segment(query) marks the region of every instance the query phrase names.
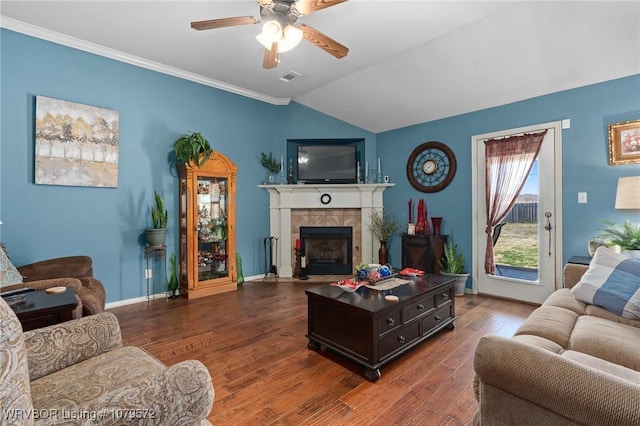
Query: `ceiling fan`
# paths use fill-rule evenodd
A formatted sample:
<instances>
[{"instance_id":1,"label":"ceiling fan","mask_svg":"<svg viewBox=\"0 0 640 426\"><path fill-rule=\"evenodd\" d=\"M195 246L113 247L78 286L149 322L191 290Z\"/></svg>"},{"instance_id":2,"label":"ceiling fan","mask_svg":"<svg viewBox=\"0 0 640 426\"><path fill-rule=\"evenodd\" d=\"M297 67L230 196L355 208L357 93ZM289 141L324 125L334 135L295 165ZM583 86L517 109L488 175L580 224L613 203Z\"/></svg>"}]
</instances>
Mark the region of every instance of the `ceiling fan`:
<instances>
[{"instance_id":1,"label":"ceiling fan","mask_svg":"<svg viewBox=\"0 0 640 426\"><path fill-rule=\"evenodd\" d=\"M260 6L260 17L248 16L225 18L191 22L191 28L198 30L205 30L242 25L263 23L263 32L255 37L265 48L263 67L267 69L275 68L279 61L279 54L293 49L303 38L339 59L345 57L348 53L349 49L321 32L307 25L295 22L301 17L346 1L348 0L256 0Z\"/></svg>"}]
</instances>

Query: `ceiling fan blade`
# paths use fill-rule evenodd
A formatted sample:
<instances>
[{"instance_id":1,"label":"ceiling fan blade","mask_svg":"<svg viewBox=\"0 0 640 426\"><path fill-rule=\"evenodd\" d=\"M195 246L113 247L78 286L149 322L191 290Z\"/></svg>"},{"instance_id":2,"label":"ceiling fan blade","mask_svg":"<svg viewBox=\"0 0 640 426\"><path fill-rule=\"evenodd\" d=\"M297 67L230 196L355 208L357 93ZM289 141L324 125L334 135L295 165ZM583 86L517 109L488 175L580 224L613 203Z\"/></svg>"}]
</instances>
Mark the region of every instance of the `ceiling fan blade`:
<instances>
[{"instance_id":1,"label":"ceiling fan blade","mask_svg":"<svg viewBox=\"0 0 640 426\"><path fill-rule=\"evenodd\" d=\"M191 28L198 30L204 30L220 28L240 25L255 24L261 22L262 19L251 16L246 16L242 17L223 18L210 20L198 21L191 22Z\"/></svg>"},{"instance_id":2,"label":"ceiling fan blade","mask_svg":"<svg viewBox=\"0 0 640 426\"><path fill-rule=\"evenodd\" d=\"M321 32L305 24L295 24L296 27L303 31L303 37L308 41L314 44L324 50L328 53L339 59L340 59L348 55L349 49Z\"/></svg>"},{"instance_id":3,"label":"ceiling fan blade","mask_svg":"<svg viewBox=\"0 0 640 426\"><path fill-rule=\"evenodd\" d=\"M349 0L299 0L291 5L291 9L300 16L308 15L316 11L326 8L348 1Z\"/></svg>"},{"instance_id":4,"label":"ceiling fan blade","mask_svg":"<svg viewBox=\"0 0 640 426\"><path fill-rule=\"evenodd\" d=\"M271 50L265 49L263 61L263 68L268 69L272 69L276 67L278 63L278 44L273 42Z\"/></svg>"}]
</instances>

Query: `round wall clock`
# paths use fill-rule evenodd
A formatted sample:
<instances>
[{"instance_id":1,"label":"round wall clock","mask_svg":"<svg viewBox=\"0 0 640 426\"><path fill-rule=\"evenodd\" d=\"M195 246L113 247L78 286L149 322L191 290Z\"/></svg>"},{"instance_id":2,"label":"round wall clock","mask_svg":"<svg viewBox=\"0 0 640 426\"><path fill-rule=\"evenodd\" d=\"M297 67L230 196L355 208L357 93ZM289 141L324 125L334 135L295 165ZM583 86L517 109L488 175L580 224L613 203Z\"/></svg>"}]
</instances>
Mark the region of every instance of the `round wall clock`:
<instances>
[{"instance_id":1,"label":"round wall clock","mask_svg":"<svg viewBox=\"0 0 640 426\"><path fill-rule=\"evenodd\" d=\"M414 149L408 159L407 166L407 177L412 186L419 191L428 193L437 192L443 189L450 184L456 172L457 164L455 156L452 150L444 144L436 141L432 141L423 143Z\"/></svg>"}]
</instances>

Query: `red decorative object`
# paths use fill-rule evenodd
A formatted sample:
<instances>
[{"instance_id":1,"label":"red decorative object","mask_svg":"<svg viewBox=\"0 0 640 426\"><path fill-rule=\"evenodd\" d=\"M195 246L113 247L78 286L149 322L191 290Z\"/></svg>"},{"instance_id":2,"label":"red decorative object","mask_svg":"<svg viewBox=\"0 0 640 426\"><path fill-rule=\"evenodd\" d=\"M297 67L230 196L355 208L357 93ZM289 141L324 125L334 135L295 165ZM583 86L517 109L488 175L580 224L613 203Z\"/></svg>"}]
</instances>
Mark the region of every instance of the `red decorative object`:
<instances>
[{"instance_id":1,"label":"red decorative object","mask_svg":"<svg viewBox=\"0 0 640 426\"><path fill-rule=\"evenodd\" d=\"M300 250L301 248L301 243L300 239L296 239L295 248L296 250Z\"/></svg>"},{"instance_id":2,"label":"red decorative object","mask_svg":"<svg viewBox=\"0 0 640 426\"><path fill-rule=\"evenodd\" d=\"M432 217L431 219L433 227L433 231L434 235L441 235L441 229L442 217Z\"/></svg>"},{"instance_id":3,"label":"red decorative object","mask_svg":"<svg viewBox=\"0 0 640 426\"><path fill-rule=\"evenodd\" d=\"M417 219L416 230L416 234L421 235L430 235L430 230L429 225L427 219L427 213L425 205L424 199L420 199L418 203Z\"/></svg>"}]
</instances>

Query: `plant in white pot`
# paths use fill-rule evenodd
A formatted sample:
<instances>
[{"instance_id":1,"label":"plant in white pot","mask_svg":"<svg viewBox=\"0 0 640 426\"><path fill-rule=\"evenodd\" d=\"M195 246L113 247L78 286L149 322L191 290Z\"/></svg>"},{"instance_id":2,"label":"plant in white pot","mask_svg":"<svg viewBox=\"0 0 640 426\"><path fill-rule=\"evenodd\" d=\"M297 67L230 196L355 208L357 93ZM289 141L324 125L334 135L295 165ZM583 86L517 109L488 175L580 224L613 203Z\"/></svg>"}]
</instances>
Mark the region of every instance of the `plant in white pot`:
<instances>
[{"instance_id":1,"label":"plant in white pot","mask_svg":"<svg viewBox=\"0 0 640 426\"><path fill-rule=\"evenodd\" d=\"M438 261L443 270L439 271L441 275L450 276L456 278L455 287L455 296L463 296L465 293L466 283L470 274L465 272L464 271L464 258L462 250L459 249L453 238L453 235L450 235L447 242L444 247L444 257Z\"/></svg>"},{"instance_id":2,"label":"plant in white pot","mask_svg":"<svg viewBox=\"0 0 640 426\"><path fill-rule=\"evenodd\" d=\"M152 222L152 228L145 229L145 233L148 245L153 246L163 246L165 243L167 233L168 213L165 204L164 193L158 193L154 190L154 204L150 210Z\"/></svg>"},{"instance_id":3,"label":"plant in white pot","mask_svg":"<svg viewBox=\"0 0 640 426\"><path fill-rule=\"evenodd\" d=\"M602 230L603 232L599 237L605 239L607 245L612 246L619 246L622 251L622 253L630 257L640 257L640 226L634 224L627 220L623 224L619 225L609 221L603 222L608 226Z\"/></svg>"}]
</instances>

